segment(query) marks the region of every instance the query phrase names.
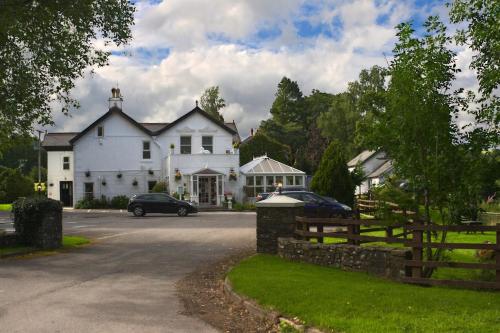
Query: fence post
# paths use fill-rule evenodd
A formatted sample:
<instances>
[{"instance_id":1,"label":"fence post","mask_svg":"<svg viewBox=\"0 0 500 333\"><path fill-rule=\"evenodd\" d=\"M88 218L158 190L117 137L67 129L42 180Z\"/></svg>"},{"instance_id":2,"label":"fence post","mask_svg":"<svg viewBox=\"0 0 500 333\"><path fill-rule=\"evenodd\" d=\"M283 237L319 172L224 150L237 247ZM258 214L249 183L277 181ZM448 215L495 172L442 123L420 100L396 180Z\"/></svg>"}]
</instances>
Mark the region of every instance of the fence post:
<instances>
[{"instance_id":1,"label":"fence post","mask_svg":"<svg viewBox=\"0 0 500 333\"><path fill-rule=\"evenodd\" d=\"M322 224L318 224L317 227L317 232L319 233L323 233L324 229L324 226ZM321 236L320 238L318 235L317 240L318 243L322 243L324 242L324 238Z\"/></svg>"},{"instance_id":2,"label":"fence post","mask_svg":"<svg viewBox=\"0 0 500 333\"><path fill-rule=\"evenodd\" d=\"M351 245L355 245L355 240L351 238L354 234L354 229L355 225L353 224L348 224L347 227L347 237L348 235L347 243Z\"/></svg>"},{"instance_id":3,"label":"fence post","mask_svg":"<svg viewBox=\"0 0 500 333\"><path fill-rule=\"evenodd\" d=\"M422 264L423 250L423 230L418 230L414 229L413 232L412 258L412 260L418 263ZM412 278L422 278L422 265L418 266L412 266ZM418 226L422 225L419 220L416 224Z\"/></svg>"},{"instance_id":4,"label":"fence post","mask_svg":"<svg viewBox=\"0 0 500 333\"><path fill-rule=\"evenodd\" d=\"M495 252L496 268L496 283L498 288L500 288L500 223L497 223L496 226L497 227L496 234L496 248Z\"/></svg>"}]
</instances>

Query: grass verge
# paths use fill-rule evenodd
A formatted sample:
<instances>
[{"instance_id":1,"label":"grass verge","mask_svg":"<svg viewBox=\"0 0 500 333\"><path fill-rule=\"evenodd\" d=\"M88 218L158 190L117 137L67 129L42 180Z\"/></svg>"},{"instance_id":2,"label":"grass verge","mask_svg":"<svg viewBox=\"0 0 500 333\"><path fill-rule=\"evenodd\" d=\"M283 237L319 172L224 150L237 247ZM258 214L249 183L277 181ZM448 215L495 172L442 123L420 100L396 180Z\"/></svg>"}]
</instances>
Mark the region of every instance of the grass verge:
<instances>
[{"instance_id":1,"label":"grass verge","mask_svg":"<svg viewBox=\"0 0 500 333\"><path fill-rule=\"evenodd\" d=\"M0 256L22 255L27 254L52 254L62 250L67 250L76 248L90 243L90 241L88 238L81 236L63 236L63 245L60 249L50 250L42 250L30 247L22 246L0 247Z\"/></svg>"},{"instance_id":2,"label":"grass verge","mask_svg":"<svg viewBox=\"0 0 500 333\"><path fill-rule=\"evenodd\" d=\"M10 212L12 209L12 204L0 204L0 211L5 211Z\"/></svg>"},{"instance_id":3,"label":"grass verge","mask_svg":"<svg viewBox=\"0 0 500 333\"><path fill-rule=\"evenodd\" d=\"M307 324L338 332L476 332L487 333L500 332L500 298L498 293L435 287L431 288L403 284L359 273L301 263L290 262L275 256L257 255L243 261L228 274L235 291L257 300L263 306L277 310L291 317L297 316Z\"/></svg>"}]
</instances>

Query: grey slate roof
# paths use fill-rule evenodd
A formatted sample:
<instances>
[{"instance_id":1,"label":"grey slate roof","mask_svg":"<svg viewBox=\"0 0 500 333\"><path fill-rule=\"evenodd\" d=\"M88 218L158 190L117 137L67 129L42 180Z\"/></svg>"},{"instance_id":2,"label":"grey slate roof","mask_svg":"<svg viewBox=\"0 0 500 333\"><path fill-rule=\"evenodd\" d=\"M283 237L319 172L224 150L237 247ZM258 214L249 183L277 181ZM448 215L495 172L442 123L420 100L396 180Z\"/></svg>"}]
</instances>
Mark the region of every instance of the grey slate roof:
<instances>
[{"instance_id":1,"label":"grey slate roof","mask_svg":"<svg viewBox=\"0 0 500 333\"><path fill-rule=\"evenodd\" d=\"M386 162L382 164L382 165L367 176L367 178L376 178L386 174L392 171L393 168L391 159L386 161Z\"/></svg>"},{"instance_id":2,"label":"grey slate roof","mask_svg":"<svg viewBox=\"0 0 500 333\"><path fill-rule=\"evenodd\" d=\"M297 169L275 160L266 156L262 156L256 158L244 165L240 167L240 172L247 175L252 174L288 174L305 175L305 172Z\"/></svg>"},{"instance_id":3,"label":"grey slate roof","mask_svg":"<svg viewBox=\"0 0 500 333\"><path fill-rule=\"evenodd\" d=\"M158 131L170 123L140 123L141 125L151 132L155 132Z\"/></svg>"},{"instance_id":4,"label":"grey slate roof","mask_svg":"<svg viewBox=\"0 0 500 333\"><path fill-rule=\"evenodd\" d=\"M376 151L365 150L359 154L347 163L348 167L354 167L358 164L362 164L363 163L375 154L378 152Z\"/></svg>"},{"instance_id":5,"label":"grey slate roof","mask_svg":"<svg viewBox=\"0 0 500 333\"><path fill-rule=\"evenodd\" d=\"M52 150L72 150L72 146L70 140L78 134L78 132L62 132L58 133L47 133L44 138L41 144L44 149L49 151Z\"/></svg>"}]
</instances>

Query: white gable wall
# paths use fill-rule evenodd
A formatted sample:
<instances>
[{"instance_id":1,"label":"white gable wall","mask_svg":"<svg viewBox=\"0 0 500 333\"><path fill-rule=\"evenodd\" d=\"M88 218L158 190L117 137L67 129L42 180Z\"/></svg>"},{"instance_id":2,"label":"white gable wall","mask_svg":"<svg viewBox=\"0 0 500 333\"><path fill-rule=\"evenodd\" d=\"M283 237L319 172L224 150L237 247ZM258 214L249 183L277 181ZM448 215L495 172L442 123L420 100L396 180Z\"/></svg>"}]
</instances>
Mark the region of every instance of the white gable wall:
<instances>
[{"instance_id":1,"label":"white gable wall","mask_svg":"<svg viewBox=\"0 0 500 333\"><path fill-rule=\"evenodd\" d=\"M157 180L161 178L161 163L163 154L150 136L119 115L113 114L98 124L104 126L104 138L97 137L97 125L74 143L75 163L75 174L74 191L75 202L84 197L84 182L94 183L94 196L98 198L103 195L109 198L118 195L125 195L130 196L135 193L147 192L147 181ZM145 161L142 157L143 141L151 141L151 159ZM134 179L138 182L138 186L133 186ZM116 177L119 173L123 174L121 178ZM149 175L149 170L153 170L153 175ZM90 176L85 175L90 170Z\"/></svg>"}]
</instances>

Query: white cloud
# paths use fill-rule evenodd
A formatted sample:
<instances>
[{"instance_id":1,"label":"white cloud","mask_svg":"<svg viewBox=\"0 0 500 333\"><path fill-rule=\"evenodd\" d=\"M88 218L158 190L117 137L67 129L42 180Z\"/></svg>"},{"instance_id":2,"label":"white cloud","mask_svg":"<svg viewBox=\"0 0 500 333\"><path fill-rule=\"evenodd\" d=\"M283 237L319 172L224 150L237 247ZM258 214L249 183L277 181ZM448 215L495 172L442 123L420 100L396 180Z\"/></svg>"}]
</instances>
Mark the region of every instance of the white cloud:
<instances>
[{"instance_id":1,"label":"white cloud","mask_svg":"<svg viewBox=\"0 0 500 333\"><path fill-rule=\"evenodd\" d=\"M394 39L393 23L406 19L410 16L411 2L383 1L377 6L369 0L349 1L307 1L308 5L319 5L322 10L313 14L305 14L299 9L307 2L303 0L245 1L222 0L216 1L170 0L157 5L139 2L133 43L124 50L130 51L132 56L112 56L108 67L97 69L95 75L79 81L73 94L81 101L81 109L74 112L71 118L56 114L56 130L80 130L107 111L107 100L111 87L118 82L124 97L124 111L139 121L169 122L192 109L204 89L213 85L219 85L227 106L222 112L227 121L235 120L243 137L262 120L267 118L279 80L285 75L297 81L306 95L314 88L329 92L339 92L345 89L348 82L356 79L361 69L385 64L383 52L390 52ZM327 38L323 35L305 38L300 37L294 24L297 19L308 19L314 24L332 24L332 19L339 14L344 27L338 39ZM138 53L138 48L169 48L168 57L156 62L146 61ZM271 40L259 40L255 37L260 28L280 28L281 35ZM381 15L387 15L387 23L377 25L377 18ZM248 47L250 42L256 42L258 47ZM217 41L207 36L218 36Z\"/></svg>"}]
</instances>

